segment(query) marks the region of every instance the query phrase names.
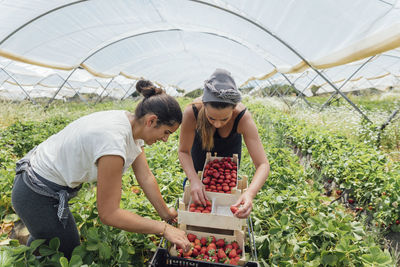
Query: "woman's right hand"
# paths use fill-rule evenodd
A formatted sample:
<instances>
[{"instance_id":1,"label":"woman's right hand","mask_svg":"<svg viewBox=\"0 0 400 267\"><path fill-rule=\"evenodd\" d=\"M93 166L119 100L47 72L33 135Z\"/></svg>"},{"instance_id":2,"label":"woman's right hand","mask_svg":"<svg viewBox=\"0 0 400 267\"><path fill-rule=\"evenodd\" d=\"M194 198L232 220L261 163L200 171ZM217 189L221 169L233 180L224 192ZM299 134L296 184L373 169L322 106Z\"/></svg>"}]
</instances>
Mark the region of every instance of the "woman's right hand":
<instances>
[{"instance_id":1,"label":"woman's right hand","mask_svg":"<svg viewBox=\"0 0 400 267\"><path fill-rule=\"evenodd\" d=\"M191 192L192 199L195 204L201 204L204 206L206 206L206 202L207 198L205 189L202 183L199 178L195 177L197 178L192 178L190 182Z\"/></svg>"},{"instance_id":2,"label":"woman's right hand","mask_svg":"<svg viewBox=\"0 0 400 267\"><path fill-rule=\"evenodd\" d=\"M174 244L180 247L185 251L183 252L188 252L191 248L191 244L187 237L185 232L182 230L167 224L167 226L164 233L164 237L169 241Z\"/></svg>"}]
</instances>

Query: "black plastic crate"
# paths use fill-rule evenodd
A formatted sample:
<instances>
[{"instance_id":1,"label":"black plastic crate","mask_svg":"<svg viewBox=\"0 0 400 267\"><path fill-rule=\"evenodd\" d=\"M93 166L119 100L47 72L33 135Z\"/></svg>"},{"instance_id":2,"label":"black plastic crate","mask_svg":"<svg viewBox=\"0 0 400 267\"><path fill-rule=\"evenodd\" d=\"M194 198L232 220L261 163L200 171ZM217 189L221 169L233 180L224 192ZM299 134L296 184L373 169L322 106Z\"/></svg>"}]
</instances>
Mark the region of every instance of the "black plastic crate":
<instances>
[{"instance_id":1,"label":"black plastic crate","mask_svg":"<svg viewBox=\"0 0 400 267\"><path fill-rule=\"evenodd\" d=\"M236 265L224 264L195 260L172 256L168 253L167 249L159 247L156 251L153 257L148 266L151 267L164 267L162 266L171 267L200 267L227 266L238 266ZM248 267L259 267L259 263L249 261L243 266Z\"/></svg>"}]
</instances>

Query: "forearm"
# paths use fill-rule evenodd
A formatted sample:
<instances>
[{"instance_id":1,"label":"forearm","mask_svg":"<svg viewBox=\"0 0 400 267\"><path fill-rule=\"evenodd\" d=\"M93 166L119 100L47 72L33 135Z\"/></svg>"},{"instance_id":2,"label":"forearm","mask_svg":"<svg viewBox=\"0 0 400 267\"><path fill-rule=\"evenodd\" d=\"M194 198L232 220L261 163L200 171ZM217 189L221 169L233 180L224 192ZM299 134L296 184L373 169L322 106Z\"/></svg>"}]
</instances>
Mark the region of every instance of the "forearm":
<instances>
[{"instance_id":1,"label":"forearm","mask_svg":"<svg viewBox=\"0 0 400 267\"><path fill-rule=\"evenodd\" d=\"M162 232L165 226L164 222L142 217L126 210L120 209L116 209L115 211L109 214L100 217L102 222L107 225L127 231L132 232L148 234L157 234Z\"/></svg>"},{"instance_id":2,"label":"forearm","mask_svg":"<svg viewBox=\"0 0 400 267\"><path fill-rule=\"evenodd\" d=\"M189 180L190 181L192 181L192 179L198 179L198 175L195 170L193 163L192 157L191 157L190 153L186 152L181 152L181 150L178 154L181 165L185 173Z\"/></svg>"},{"instance_id":3,"label":"forearm","mask_svg":"<svg viewBox=\"0 0 400 267\"><path fill-rule=\"evenodd\" d=\"M162 196L157 182L154 176L155 175L149 174L148 178L138 181L146 196L154 207L160 216L160 217L164 219L168 217L168 211L169 209L166 204Z\"/></svg>"},{"instance_id":4,"label":"forearm","mask_svg":"<svg viewBox=\"0 0 400 267\"><path fill-rule=\"evenodd\" d=\"M261 189L265 182L269 174L270 169L269 164L267 161L266 163L260 164L257 168L252 180L251 185L250 183L248 190L247 188L247 192L253 199L257 194L260 189Z\"/></svg>"}]
</instances>

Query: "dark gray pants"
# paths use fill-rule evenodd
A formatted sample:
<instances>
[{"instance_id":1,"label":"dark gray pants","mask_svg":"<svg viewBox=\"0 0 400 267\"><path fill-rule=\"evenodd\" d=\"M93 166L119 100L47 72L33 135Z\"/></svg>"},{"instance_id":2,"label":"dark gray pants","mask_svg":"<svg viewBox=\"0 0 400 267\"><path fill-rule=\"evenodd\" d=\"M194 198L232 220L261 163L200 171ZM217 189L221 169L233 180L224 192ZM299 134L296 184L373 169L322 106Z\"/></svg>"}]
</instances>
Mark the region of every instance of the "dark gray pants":
<instances>
[{"instance_id":1,"label":"dark gray pants","mask_svg":"<svg viewBox=\"0 0 400 267\"><path fill-rule=\"evenodd\" d=\"M57 206L58 202L56 199L38 194L28 187L24 182L21 176L26 174L16 175L12 192L12 204L15 211L27 228L30 234L27 246L35 239L45 239L48 241L57 236L60 240L60 246L59 251L63 252L66 258L70 259L73 249L80 244L79 235L73 215L69 212L67 223L65 229L57 216Z\"/></svg>"}]
</instances>

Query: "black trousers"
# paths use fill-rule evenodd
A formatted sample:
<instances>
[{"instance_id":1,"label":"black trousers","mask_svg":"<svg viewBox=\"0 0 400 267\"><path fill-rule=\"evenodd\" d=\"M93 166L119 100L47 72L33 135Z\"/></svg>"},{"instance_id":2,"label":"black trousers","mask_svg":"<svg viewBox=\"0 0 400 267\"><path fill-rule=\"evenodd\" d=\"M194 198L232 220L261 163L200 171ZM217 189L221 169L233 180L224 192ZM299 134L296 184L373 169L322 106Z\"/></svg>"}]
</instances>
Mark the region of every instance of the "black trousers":
<instances>
[{"instance_id":1,"label":"black trousers","mask_svg":"<svg viewBox=\"0 0 400 267\"><path fill-rule=\"evenodd\" d=\"M69 210L68 220L65 229L57 216L57 206L58 202L56 199L38 194L28 187L22 179L22 175L26 175L26 172L18 175L15 178L12 193L12 204L15 211L27 228L30 234L27 246L35 239L45 239L48 241L57 236L60 240L60 246L59 251L63 252L65 257L69 258L70 260L73 249L80 244L79 233L73 216Z\"/></svg>"}]
</instances>

